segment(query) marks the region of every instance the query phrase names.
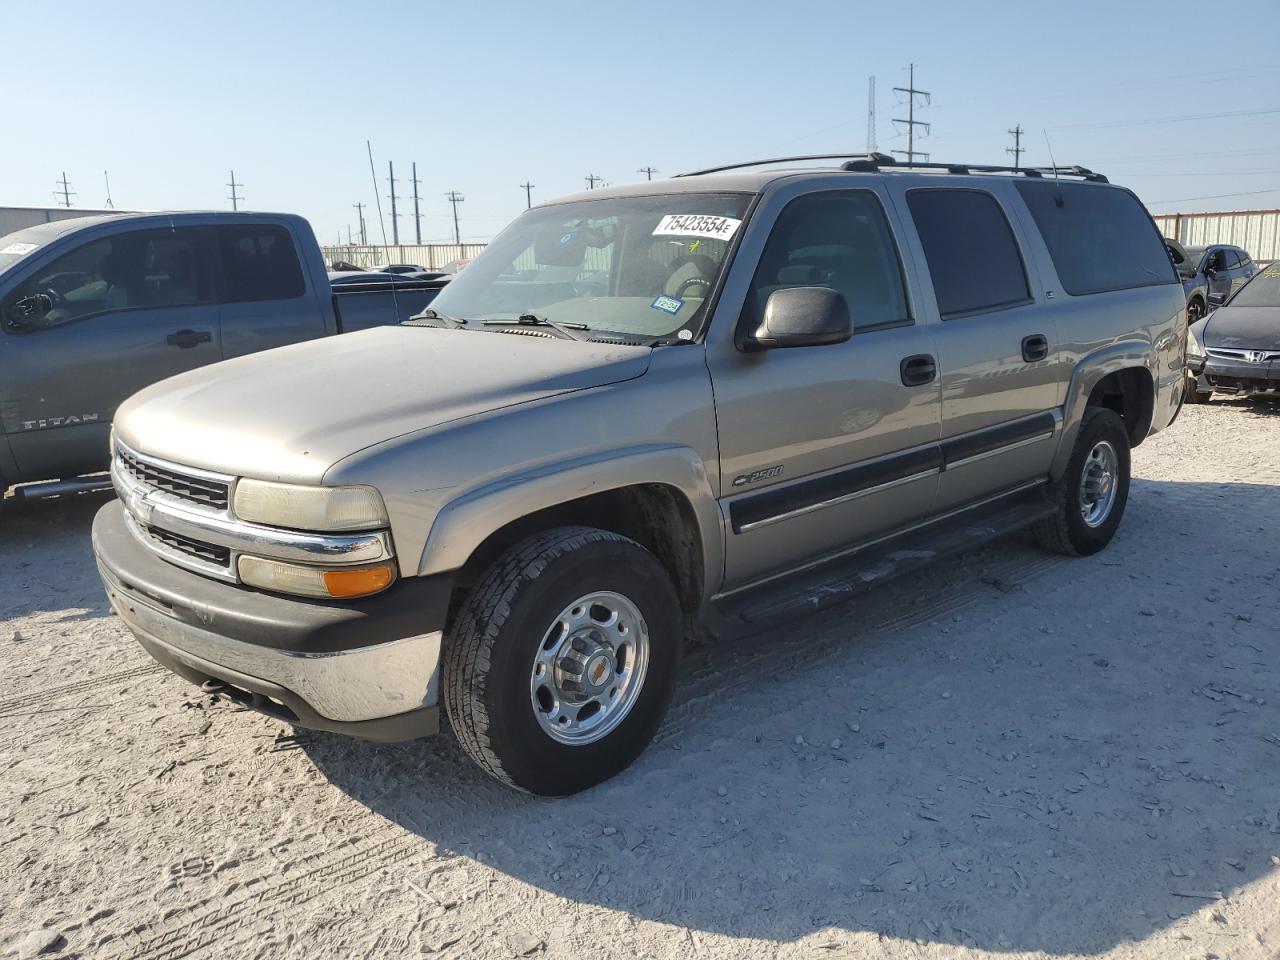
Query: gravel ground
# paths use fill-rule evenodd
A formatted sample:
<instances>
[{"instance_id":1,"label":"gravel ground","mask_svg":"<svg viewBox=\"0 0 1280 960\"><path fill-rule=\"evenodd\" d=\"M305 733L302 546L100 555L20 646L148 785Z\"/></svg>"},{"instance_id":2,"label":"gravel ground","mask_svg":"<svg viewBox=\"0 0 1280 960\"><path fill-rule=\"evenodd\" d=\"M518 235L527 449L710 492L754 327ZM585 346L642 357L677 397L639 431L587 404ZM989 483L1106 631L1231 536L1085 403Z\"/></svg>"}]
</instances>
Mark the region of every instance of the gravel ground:
<instances>
[{"instance_id":1,"label":"gravel ground","mask_svg":"<svg viewBox=\"0 0 1280 960\"><path fill-rule=\"evenodd\" d=\"M0 531L0 955L111 958L368 957L958 957L1272 958L1280 956L1280 672L1275 665L1280 619L1280 405L1231 400L1185 410L1176 425L1135 452L1135 481L1120 535L1106 552L1082 561L1045 556L1023 535L899 580L854 602L758 637L727 638L687 658L675 706L657 741L627 774L569 801L538 801L487 782L449 737L384 747L299 730L210 699L153 664L108 613L89 553L88 528L101 496L3 509Z\"/></svg>"}]
</instances>

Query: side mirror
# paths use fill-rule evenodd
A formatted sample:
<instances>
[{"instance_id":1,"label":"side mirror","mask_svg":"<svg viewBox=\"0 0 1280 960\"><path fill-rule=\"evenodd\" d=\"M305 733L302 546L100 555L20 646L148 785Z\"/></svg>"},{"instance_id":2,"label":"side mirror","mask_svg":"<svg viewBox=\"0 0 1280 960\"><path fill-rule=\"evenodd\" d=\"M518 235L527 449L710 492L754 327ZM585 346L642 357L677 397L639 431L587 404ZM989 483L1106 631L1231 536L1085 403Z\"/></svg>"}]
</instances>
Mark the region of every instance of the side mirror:
<instances>
[{"instance_id":1,"label":"side mirror","mask_svg":"<svg viewBox=\"0 0 1280 960\"><path fill-rule=\"evenodd\" d=\"M822 345L844 342L852 336L853 326L847 302L841 293L826 287L791 287L775 290L767 299L761 324L747 336L742 346L748 353L772 349Z\"/></svg>"}]
</instances>

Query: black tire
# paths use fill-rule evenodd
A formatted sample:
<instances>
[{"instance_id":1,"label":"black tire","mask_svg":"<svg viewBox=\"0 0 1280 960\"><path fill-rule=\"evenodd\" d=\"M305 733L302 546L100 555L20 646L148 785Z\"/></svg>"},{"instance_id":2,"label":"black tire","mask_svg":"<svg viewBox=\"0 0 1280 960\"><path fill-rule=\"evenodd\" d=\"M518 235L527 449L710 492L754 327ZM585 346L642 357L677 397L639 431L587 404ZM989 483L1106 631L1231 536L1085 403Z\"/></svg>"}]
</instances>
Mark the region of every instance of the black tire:
<instances>
[{"instance_id":1,"label":"black tire","mask_svg":"<svg viewBox=\"0 0 1280 960\"><path fill-rule=\"evenodd\" d=\"M513 787L541 796L566 796L610 779L630 764L647 747L665 713L672 696L682 637L682 610L670 577L655 557L634 541L608 531L585 527L562 527L534 536L509 550L481 577L462 606L447 640L442 685L446 708L457 737L468 754L490 775ZM552 624L567 606L595 590L622 594L638 609L648 627L649 657L637 699L615 728L593 743L568 745L551 738L535 716L530 687L535 659Z\"/></svg>"},{"instance_id":2,"label":"black tire","mask_svg":"<svg viewBox=\"0 0 1280 960\"><path fill-rule=\"evenodd\" d=\"M1032 529L1038 543L1047 550L1071 556L1086 556L1098 552L1110 542L1123 516L1130 483L1130 448L1128 435L1120 416L1106 408L1089 408L1082 423L1066 470L1055 491L1057 509L1054 514L1037 522ZM1116 467L1113 484L1114 498L1107 513L1093 526L1086 522L1082 507L1086 503L1082 493L1082 479L1089 466L1090 454L1102 443L1109 444L1116 457Z\"/></svg>"},{"instance_id":3,"label":"black tire","mask_svg":"<svg viewBox=\"0 0 1280 960\"><path fill-rule=\"evenodd\" d=\"M1188 376L1186 386L1185 401L1198 404L1206 404L1210 402L1212 398L1212 390L1203 393L1198 390L1198 380L1194 377Z\"/></svg>"},{"instance_id":4,"label":"black tire","mask_svg":"<svg viewBox=\"0 0 1280 960\"><path fill-rule=\"evenodd\" d=\"M1193 298L1188 304L1187 311L1187 318L1189 326L1195 323L1205 315L1205 309L1203 301L1197 298Z\"/></svg>"}]
</instances>

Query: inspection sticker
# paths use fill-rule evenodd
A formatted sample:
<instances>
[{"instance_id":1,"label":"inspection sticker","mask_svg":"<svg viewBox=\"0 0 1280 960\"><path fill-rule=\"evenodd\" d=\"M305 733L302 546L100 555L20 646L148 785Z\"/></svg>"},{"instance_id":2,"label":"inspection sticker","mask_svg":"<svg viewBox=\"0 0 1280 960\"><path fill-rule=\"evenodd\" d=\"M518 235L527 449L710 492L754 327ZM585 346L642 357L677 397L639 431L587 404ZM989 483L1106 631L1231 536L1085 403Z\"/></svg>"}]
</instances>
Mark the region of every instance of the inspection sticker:
<instances>
[{"instance_id":1,"label":"inspection sticker","mask_svg":"<svg viewBox=\"0 0 1280 960\"><path fill-rule=\"evenodd\" d=\"M0 250L0 254L23 255L35 249L39 245L32 243L14 242Z\"/></svg>"},{"instance_id":2,"label":"inspection sticker","mask_svg":"<svg viewBox=\"0 0 1280 960\"><path fill-rule=\"evenodd\" d=\"M684 300L678 297L663 295L659 295L651 302L651 308L663 311L672 315L676 315L684 305Z\"/></svg>"},{"instance_id":3,"label":"inspection sticker","mask_svg":"<svg viewBox=\"0 0 1280 960\"><path fill-rule=\"evenodd\" d=\"M665 215L653 231L653 236L666 235L705 237L727 241L733 236L742 220L728 217L704 215Z\"/></svg>"}]
</instances>

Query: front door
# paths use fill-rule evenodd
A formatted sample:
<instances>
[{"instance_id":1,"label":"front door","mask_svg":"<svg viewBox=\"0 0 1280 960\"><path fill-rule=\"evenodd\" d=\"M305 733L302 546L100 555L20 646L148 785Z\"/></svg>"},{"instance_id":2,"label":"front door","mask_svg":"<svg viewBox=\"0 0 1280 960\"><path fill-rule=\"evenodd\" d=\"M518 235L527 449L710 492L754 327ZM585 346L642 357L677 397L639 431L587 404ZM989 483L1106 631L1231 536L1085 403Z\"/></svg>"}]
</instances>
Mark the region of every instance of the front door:
<instances>
[{"instance_id":1,"label":"front door","mask_svg":"<svg viewBox=\"0 0 1280 960\"><path fill-rule=\"evenodd\" d=\"M708 342L708 360L714 388L721 460L721 500L727 523L726 588L733 588L788 567L827 555L928 513L933 507L938 474L939 390L931 332L914 320L898 250L881 195L873 189L842 189L798 194L780 210L760 253L742 310L740 325L758 326L769 294L782 287L825 286L842 293L849 305L855 336L841 344L743 353L724 332Z\"/></svg>"},{"instance_id":2,"label":"front door","mask_svg":"<svg viewBox=\"0 0 1280 960\"><path fill-rule=\"evenodd\" d=\"M0 347L0 412L20 474L26 480L49 479L106 469L109 425L118 405L133 393L164 378L220 359L218 315L206 233L197 227L121 232L94 239L34 269L0 304L3 320Z\"/></svg>"},{"instance_id":3,"label":"front door","mask_svg":"<svg viewBox=\"0 0 1280 960\"><path fill-rule=\"evenodd\" d=\"M1233 289L1233 271L1239 272L1239 261L1235 253L1229 248L1218 248L1210 252L1207 258L1205 271L1209 287L1209 300L1212 305L1221 305L1228 297Z\"/></svg>"}]
</instances>

